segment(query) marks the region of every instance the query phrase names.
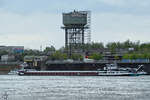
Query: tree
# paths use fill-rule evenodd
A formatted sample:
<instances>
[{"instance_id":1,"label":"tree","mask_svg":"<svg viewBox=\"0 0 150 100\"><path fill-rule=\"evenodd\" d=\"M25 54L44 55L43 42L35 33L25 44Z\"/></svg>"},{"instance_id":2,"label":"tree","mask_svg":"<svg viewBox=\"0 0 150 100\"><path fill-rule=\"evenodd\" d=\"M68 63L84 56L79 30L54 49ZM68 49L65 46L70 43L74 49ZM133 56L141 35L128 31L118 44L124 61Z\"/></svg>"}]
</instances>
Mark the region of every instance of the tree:
<instances>
[{"instance_id":1,"label":"tree","mask_svg":"<svg viewBox=\"0 0 150 100\"><path fill-rule=\"evenodd\" d=\"M71 57L71 59L76 60L83 60L83 56L79 54L72 54Z\"/></svg>"},{"instance_id":2,"label":"tree","mask_svg":"<svg viewBox=\"0 0 150 100\"><path fill-rule=\"evenodd\" d=\"M50 47L46 47L44 51L44 52L46 55L50 55L57 50L54 48L56 47L52 46Z\"/></svg>"},{"instance_id":3,"label":"tree","mask_svg":"<svg viewBox=\"0 0 150 100\"><path fill-rule=\"evenodd\" d=\"M124 54L122 58L125 59L131 59L131 54L125 53L127 54Z\"/></svg>"},{"instance_id":4,"label":"tree","mask_svg":"<svg viewBox=\"0 0 150 100\"><path fill-rule=\"evenodd\" d=\"M8 54L8 52L3 50L0 50L0 56Z\"/></svg>"},{"instance_id":5,"label":"tree","mask_svg":"<svg viewBox=\"0 0 150 100\"><path fill-rule=\"evenodd\" d=\"M67 55L63 53L59 52L61 51L56 51L56 52L49 56L48 59L53 60L63 60L67 59Z\"/></svg>"},{"instance_id":6,"label":"tree","mask_svg":"<svg viewBox=\"0 0 150 100\"><path fill-rule=\"evenodd\" d=\"M15 60L18 61L23 61L24 59L24 55L22 54L15 54Z\"/></svg>"},{"instance_id":7,"label":"tree","mask_svg":"<svg viewBox=\"0 0 150 100\"><path fill-rule=\"evenodd\" d=\"M115 60L119 60L119 56L115 55Z\"/></svg>"},{"instance_id":8,"label":"tree","mask_svg":"<svg viewBox=\"0 0 150 100\"><path fill-rule=\"evenodd\" d=\"M92 42L91 44L88 43L84 45L84 49L89 50L95 50L104 49L104 45L101 41L100 43L96 42L97 43Z\"/></svg>"},{"instance_id":9,"label":"tree","mask_svg":"<svg viewBox=\"0 0 150 100\"><path fill-rule=\"evenodd\" d=\"M32 56L33 55L37 55L37 56L41 55L41 52L39 50L35 50L29 49L30 50L26 49L26 51L25 49L23 55L28 55Z\"/></svg>"},{"instance_id":10,"label":"tree","mask_svg":"<svg viewBox=\"0 0 150 100\"><path fill-rule=\"evenodd\" d=\"M114 51L118 48L117 43L113 42L109 43L105 46L112 52L116 52Z\"/></svg>"},{"instance_id":11,"label":"tree","mask_svg":"<svg viewBox=\"0 0 150 100\"><path fill-rule=\"evenodd\" d=\"M100 54L98 53L95 53L91 54L91 56L89 56L90 59L99 60L103 58L104 57Z\"/></svg>"},{"instance_id":12,"label":"tree","mask_svg":"<svg viewBox=\"0 0 150 100\"><path fill-rule=\"evenodd\" d=\"M130 54L125 54L123 55L123 59L150 59L150 53L143 53L145 54L141 53L143 54L139 53L132 53Z\"/></svg>"},{"instance_id":13,"label":"tree","mask_svg":"<svg viewBox=\"0 0 150 100\"><path fill-rule=\"evenodd\" d=\"M129 59L137 59L138 58L138 54L134 53L132 55L131 53L131 58Z\"/></svg>"}]
</instances>

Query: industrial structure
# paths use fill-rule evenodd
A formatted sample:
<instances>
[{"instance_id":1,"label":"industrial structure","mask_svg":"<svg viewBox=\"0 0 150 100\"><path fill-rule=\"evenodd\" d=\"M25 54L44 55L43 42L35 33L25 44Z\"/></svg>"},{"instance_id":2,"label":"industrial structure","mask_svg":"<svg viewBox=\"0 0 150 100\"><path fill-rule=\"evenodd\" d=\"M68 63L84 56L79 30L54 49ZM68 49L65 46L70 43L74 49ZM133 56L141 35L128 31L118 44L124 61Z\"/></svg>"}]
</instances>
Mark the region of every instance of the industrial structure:
<instances>
[{"instance_id":1,"label":"industrial structure","mask_svg":"<svg viewBox=\"0 0 150 100\"><path fill-rule=\"evenodd\" d=\"M80 52L84 53L84 44L86 43L90 43L91 37L91 33L90 28L91 20L90 15L91 17L91 12L89 11L72 11L74 12L64 13L63 14L63 25L65 26L61 27L65 30L65 45L66 51L69 57L73 54L72 53L76 52Z\"/></svg>"}]
</instances>

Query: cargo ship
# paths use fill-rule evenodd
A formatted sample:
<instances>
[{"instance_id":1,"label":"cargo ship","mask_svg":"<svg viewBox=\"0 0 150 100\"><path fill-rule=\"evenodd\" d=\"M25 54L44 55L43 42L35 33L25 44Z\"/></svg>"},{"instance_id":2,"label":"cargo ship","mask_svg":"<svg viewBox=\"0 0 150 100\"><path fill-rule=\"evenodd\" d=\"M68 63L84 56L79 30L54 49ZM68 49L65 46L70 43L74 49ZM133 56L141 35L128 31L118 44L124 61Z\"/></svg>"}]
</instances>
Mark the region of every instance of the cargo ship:
<instances>
[{"instance_id":1,"label":"cargo ship","mask_svg":"<svg viewBox=\"0 0 150 100\"><path fill-rule=\"evenodd\" d=\"M18 75L23 76L133 76L144 75L148 74L145 72L141 73L140 71L140 73L137 71L133 71L125 69L119 69L116 64L107 64L106 68L105 66L104 69L98 69L95 71L38 71L31 69L25 69L18 71Z\"/></svg>"}]
</instances>

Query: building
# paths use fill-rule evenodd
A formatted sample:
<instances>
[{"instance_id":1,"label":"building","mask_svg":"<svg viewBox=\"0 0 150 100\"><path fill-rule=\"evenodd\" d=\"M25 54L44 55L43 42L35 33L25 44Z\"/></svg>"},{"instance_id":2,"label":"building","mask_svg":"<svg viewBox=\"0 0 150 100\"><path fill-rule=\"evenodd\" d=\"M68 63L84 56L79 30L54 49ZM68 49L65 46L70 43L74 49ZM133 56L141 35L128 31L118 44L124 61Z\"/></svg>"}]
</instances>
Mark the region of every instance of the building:
<instances>
[{"instance_id":1,"label":"building","mask_svg":"<svg viewBox=\"0 0 150 100\"><path fill-rule=\"evenodd\" d=\"M40 68L44 66L43 64L45 60L46 62L47 56L25 56L24 58L24 62L25 62L30 66L28 67L33 68L38 70L42 69Z\"/></svg>"},{"instance_id":2,"label":"building","mask_svg":"<svg viewBox=\"0 0 150 100\"><path fill-rule=\"evenodd\" d=\"M23 53L24 51L24 46L0 46L0 51L5 51L9 53L13 53L11 54L16 53Z\"/></svg>"},{"instance_id":3,"label":"building","mask_svg":"<svg viewBox=\"0 0 150 100\"><path fill-rule=\"evenodd\" d=\"M1 61L3 62L7 62L10 61L8 62L13 61L15 60L15 56L13 55L2 55L1 57Z\"/></svg>"}]
</instances>

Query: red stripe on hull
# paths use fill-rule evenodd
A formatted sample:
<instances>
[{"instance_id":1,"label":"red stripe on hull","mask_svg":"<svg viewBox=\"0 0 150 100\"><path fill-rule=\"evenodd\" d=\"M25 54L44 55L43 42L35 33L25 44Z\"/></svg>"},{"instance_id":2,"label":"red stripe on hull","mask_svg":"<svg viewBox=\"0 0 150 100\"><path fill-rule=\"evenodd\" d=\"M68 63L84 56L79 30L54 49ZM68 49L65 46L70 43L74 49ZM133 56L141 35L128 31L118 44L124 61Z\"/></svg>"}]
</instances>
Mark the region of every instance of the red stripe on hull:
<instances>
[{"instance_id":1,"label":"red stripe on hull","mask_svg":"<svg viewBox=\"0 0 150 100\"><path fill-rule=\"evenodd\" d=\"M25 75L30 76L96 76L99 74L96 72L22 72L22 74L20 73L18 74L23 76Z\"/></svg>"}]
</instances>

